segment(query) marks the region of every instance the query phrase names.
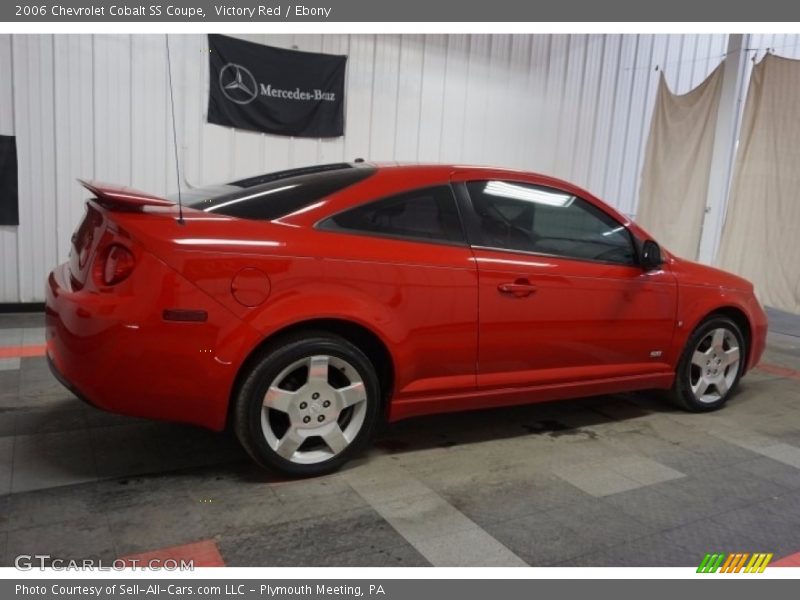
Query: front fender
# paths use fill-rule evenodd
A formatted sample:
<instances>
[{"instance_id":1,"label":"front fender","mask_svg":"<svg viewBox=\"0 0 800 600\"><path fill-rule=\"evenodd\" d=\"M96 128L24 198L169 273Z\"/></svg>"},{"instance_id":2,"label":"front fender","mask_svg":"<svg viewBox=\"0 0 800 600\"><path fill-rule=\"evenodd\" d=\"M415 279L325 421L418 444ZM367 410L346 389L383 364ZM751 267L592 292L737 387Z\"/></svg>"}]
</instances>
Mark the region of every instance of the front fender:
<instances>
[{"instance_id":1,"label":"front fender","mask_svg":"<svg viewBox=\"0 0 800 600\"><path fill-rule=\"evenodd\" d=\"M746 359L745 371L756 365L764 351L767 326L767 318L754 295L743 291L719 287L688 285L679 285L678 306L678 320L672 349L676 367L682 353L692 333L708 316L716 312L737 312L744 316L749 327L750 345Z\"/></svg>"}]
</instances>

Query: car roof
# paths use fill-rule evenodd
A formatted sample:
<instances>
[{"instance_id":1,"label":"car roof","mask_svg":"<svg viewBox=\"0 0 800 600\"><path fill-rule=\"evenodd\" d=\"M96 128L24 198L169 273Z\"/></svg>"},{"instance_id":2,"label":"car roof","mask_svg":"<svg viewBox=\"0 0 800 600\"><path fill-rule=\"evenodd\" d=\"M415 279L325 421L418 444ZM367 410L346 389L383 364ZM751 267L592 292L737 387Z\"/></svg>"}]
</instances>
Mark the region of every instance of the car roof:
<instances>
[{"instance_id":1,"label":"car roof","mask_svg":"<svg viewBox=\"0 0 800 600\"><path fill-rule=\"evenodd\" d=\"M464 179L490 177L507 177L545 186L555 187L582 197L592 199L596 201L600 199L587 190L571 182L538 172L504 167L450 163L442 164L428 163L375 162L365 163L381 171L405 172L410 178L416 173L447 178L455 176L463 177Z\"/></svg>"},{"instance_id":2,"label":"car roof","mask_svg":"<svg viewBox=\"0 0 800 600\"><path fill-rule=\"evenodd\" d=\"M403 170L412 172L417 170L434 171L439 170L447 174L457 171L494 172L500 172L515 173L522 176L547 177L546 175L539 173L510 168L494 166L451 163L426 163L404 162L385 162L380 161L376 162L365 163L378 169L385 170Z\"/></svg>"},{"instance_id":3,"label":"car roof","mask_svg":"<svg viewBox=\"0 0 800 600\"><path fill-rule=\"evenodd\" d=\"M476 177L489 176L511 176L574 189L581 192L586 192L571 183L537 172L497 166L445 163L400 162L386 161L368 161L358 158L351 162L341 162L311 165L270 172L230 182L224 185L231 187L247 188L292 177L338 171L342 169L365 167L383 171L404 172L413 177L415 173L439 176L446 178L455 173L469 173Z\"/></svg>"},{"instance_id":4,"label":"car roof","mask_svg":"<svg viewBox=\"0 0 800 600\"><path fill-rule=\"evenodd\" d=\"M401 173L412 180L416 175L431 178L449 179L455 176L459 178L507 177L545 186L555 187L588 199L599 201L599 199L587 190L570 182L538 172L506 167L452 163L431 163L388 161L367 161L359 157L350 162L326 163L271 172L228 183L228 186L243 188L277 182L289 178L305 175L320 175L339 172L344 169L367 168L377 172L397 174Z\"/></svg>"}]
</instances>

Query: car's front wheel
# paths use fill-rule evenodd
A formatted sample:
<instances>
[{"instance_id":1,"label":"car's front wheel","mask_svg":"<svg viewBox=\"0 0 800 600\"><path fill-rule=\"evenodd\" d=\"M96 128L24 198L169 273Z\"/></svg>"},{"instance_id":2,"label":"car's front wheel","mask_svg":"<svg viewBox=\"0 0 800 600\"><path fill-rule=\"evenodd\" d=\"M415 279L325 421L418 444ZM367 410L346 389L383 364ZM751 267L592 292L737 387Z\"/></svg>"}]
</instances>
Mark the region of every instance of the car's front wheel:
<instances>
[{"instance_id":1,"label":"car's front wheel","mask_svg":"<svg viewBox=\"0 0 800 600\"><path fill-rule=\"evenodd\" d=\"M725 316L714 316L703 322L694 332L690 338L679 362L673 387L670 393L671 397L681 407L692 412L702 412L714 410L723 406L738 385L745 363L746 349L743 335L735 322Z\"/></svg>"},{"instance_id":2,"label":"car's front wheel","mask_svg":"<svg viewBox=\"0 0 800 600\"><path fill-rule=\"evenodd\" d=\"M241 385L235 405L234 424L238 438L244 447L259 464L296 476L309 476L327 473L337 469L361 450L370 439L379 414L380 385L372 364L360 349L343 338L323 332L307 332L301 335L285 338L265 351L255 364Z\"/></svg>"}]
</instances>

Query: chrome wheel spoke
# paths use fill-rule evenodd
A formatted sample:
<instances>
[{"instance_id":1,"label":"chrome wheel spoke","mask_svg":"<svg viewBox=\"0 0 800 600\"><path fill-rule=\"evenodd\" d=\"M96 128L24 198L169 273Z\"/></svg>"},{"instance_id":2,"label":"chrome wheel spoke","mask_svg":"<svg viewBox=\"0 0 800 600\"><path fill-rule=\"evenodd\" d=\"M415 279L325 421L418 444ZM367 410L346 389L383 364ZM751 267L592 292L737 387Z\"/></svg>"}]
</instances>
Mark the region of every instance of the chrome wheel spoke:
<instances>
[{"instance_id":1,"label":"chrome wheel spoke","mask_svg":"<svg viewBox=\"0 0 800 600\"><path fill-rule=\"evenodd\" d=\"M321 435L322 439L334 454L337 454L344 450L349 444L349 442L338 424L333 424L325 433Z\"/></svg>"},{"instance_id":2,"label":"chrome wheel spoke","mask_svg":"<svg viewBox=\"0 0 800 600\"><path fill-rule=\"evenodd\" d=\"M313 382L328 383L328 378L329 356L314 356L309 359L308 381Z\"/></svg>"},{"instance_id":3,"label":"chrome wheel spoke","mask_svg":"<svg viewBox=\"0 0 800 600\"><path fill-rule=\"evenodd\" d=\"M720 328L713 331L712 336L712 347L720 352L723 348L725 336L725 330Z\"/></svg>"},{"instance_id":4,"label":"chrome wheel spoke","mask_svg":"<svg viewBox=\"0 0 800 600\"><path fill-rule=\"evenodd\" d=\"M738 347L733 347L724 353L725 358L725 365L733 365L738 363L740 359L740 351Z\"/></svg>"},{"instance_id":5,"label":"chrome wheel spoke","mask_svg":"<svg viewBox=\"0 0 800 600\"><path fill-rule=\"evenodd\" d=\"M701 368L703 368L707 365L708 358L707 354L698 350L693 353L692 359L692 364Z\"/></svg>"},{"instance_id":6,"label":"chrome wheel spoke","mask_svg":"<svg viewBox=\"0 0 800 600\"><path fill-rule=\"evenodd\" d=\"M706 392L709 386L709 382L704 377L700 377L696 384L692 385L692 390L696 398L700 399Z\"/></svg>"},{"instance_id":7,"label":"chrome wheel spoke","mask_svg":"<svg viewBox=\"0 0 800 600\"><path fill-rule=\"evenodd\" d=\"M290 459L305 440L295 428L290 427L279 441L275 450L281 456L286 459Z\"/></svg>"},{"instance_id":8,"label":"chrome wheel spoke","mask_svg":"<svg viewBox=\"0 0 800 600\"><path fill-rule=\"evenodd\" d=\"M362 382L358 382L337 390L335 391L339 397L342 409L355 405L366 400L366 392L364 384Z\"/></svg>"},{"instance_id":9,"label":"chrome wheel spoke","mask_svg":"<svg viewBox=\"0 0 800 600\"><path fill-rule=\"evenodd\" d=\"M291 406L292 402L294 402L297 396L297 392L282 389L276 386L271 386L268 390L264 397L263 404L265 407L277 410L284 413L288 412Z\"/></svg>"},{"instance_id":10,"label":"chrome wheel spoke","mask_svg":"<svg viewBox=\"0 0 800 600\"><path fill-rule=\"evenodd\" d=\"M720 377L718 381L715 382L715 386L720 396L723 397L727 394L729 390L729 386L727 381L725 377Z\"/></svg>"}]
</instances>

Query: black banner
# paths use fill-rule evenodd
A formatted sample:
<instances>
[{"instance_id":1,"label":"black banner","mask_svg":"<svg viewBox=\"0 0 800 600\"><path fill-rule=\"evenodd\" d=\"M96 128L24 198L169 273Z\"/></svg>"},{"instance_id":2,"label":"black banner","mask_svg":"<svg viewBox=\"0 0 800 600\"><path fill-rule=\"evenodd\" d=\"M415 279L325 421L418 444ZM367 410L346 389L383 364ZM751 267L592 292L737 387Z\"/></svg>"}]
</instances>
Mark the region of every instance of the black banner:
<instances>
[{"instance_id":1,"label":"black banner","mask_svg":"<svg viewBox=\"0 0 800 600\"><path fill-rule=\"evenodd\" d=\"M17 156L15 136L0 135L0 225L19 225Z\"/></svg>"},{"instance_id":2,"label":"black banner","mask_svg":"<svg viewBox=\"0 0 800 600\"><path fill-rule=\"evenodd\" d=\"M271 47L211 33L208 37L210 54L210 86L207 122L221 125L280 135L317 138L342 136L344 129L344 82L347 57L290 50Z\"/></svg>"}]
</instances>

